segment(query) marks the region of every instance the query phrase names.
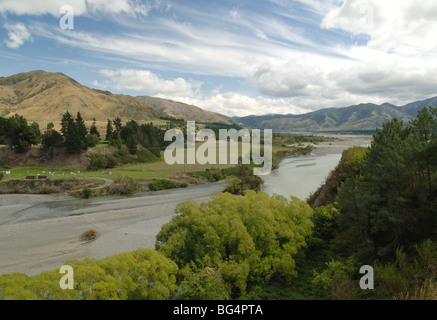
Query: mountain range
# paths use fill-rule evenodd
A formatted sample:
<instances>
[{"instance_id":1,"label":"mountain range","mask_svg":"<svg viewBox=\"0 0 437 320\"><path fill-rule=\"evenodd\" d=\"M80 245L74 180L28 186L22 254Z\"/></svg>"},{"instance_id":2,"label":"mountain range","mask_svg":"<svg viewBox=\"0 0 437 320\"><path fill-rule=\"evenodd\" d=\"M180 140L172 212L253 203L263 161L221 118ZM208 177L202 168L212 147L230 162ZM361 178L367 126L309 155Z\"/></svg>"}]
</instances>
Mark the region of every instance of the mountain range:
<instances>
[{"instance_id":1,"label":"mountain range","mask_svg":"<svg viewBox=\"0 0 437 320\"><path fill-rule=\"evenodd\" d=\"M407 122L416 117L418 110L429 106L437 106L437 97L433 97L422 101L418 101L407 104L403 106L397 106L387 103L380 105L370 103L355 105L343 108L331 108L318 110L310 113L299 115L287 114L289 115L274 115L254 116L238 117L237 119L247 126L262 129L272 129L275 131L365 131L373 131L376 127L381 127L383 123L389 121L394 118Z\"/></svg>"},{"instance_id":2,"label":"mountain range","mask_svg":"<svg viewBox=\"0 0 437 320\"><path fill-rule=\"evenodd\" d=\"M347 131L372 130L395 117L406 122L416 117L418 109L432 105L437 106L437 97L415 102L402 106L397 106L387 103L379 105L369 103L340 108L321 109L310 113L299 115L288 114L284 115L277 114L260 116L230 117L214 112L207 111L192 105L170 100L146 96L135 97L89 88L61 73L51 73L38 70L13 75L8 77L0 77L0 116L8 117L17 114L34 121L59 121L66 110L75 115L79 110L84 120L90 121L94 118L103 124L109 119L121 118L122 121L135 120L139 122L171 117L179 119L190 120L202 123L220 123L228 125L243 125L255 128L289 132L296 131Z\"/></svg>"}]
</instances>

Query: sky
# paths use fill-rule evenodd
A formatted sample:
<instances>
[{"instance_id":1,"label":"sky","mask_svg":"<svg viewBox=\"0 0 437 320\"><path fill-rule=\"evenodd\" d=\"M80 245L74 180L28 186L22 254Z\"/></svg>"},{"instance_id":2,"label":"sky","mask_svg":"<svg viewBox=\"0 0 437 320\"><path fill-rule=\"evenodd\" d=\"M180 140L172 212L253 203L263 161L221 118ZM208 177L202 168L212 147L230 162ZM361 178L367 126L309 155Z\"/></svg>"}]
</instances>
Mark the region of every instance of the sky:
<instances>
[{"instance_id":1,"label":"sky","mask_svg":"<svg viewBox=\"0 0 437 320\"><path fill-rule=\"evenodd\" d=\"M136 96L145 95L160 97L195 105L204 109L232 116L275 114L301 114L324 108L341 107L362 103L389 103L400 105L437 96L437 0L413 0L244 0L240 1L176 0L0 0L0 76L9 76L17 73L38 70L63 73L88 87Z\"/></svg>"}]
</instances>

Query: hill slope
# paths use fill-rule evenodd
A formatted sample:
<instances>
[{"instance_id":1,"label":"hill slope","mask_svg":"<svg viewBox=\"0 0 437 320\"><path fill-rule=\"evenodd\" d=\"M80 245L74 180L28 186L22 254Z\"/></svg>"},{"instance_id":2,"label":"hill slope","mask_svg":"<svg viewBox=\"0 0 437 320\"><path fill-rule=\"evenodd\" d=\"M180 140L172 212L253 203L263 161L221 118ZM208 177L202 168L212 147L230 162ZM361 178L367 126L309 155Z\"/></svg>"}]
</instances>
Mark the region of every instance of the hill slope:
<instances>
[{"instance_id":1,"label":"hill slope","mask_svg":"<svg viewBox=\"0 0 437 320\"><path fill-rule=\"evenodd\" d=\"M235 124L241 124L236 119L217 113L204 110L195 106L175 101L152 97L146 96L140 96L136 97L175 118L179 119L183 119L186 121L194 120L199 122L212 123Z\"/></svg>"},{"instance_id":2,"label":"hill slope","mask_svg":"<svg viewBox=\"0 0 437 320\"><path fill-rule=\"evenodd\" d=\"M60 73L50 73L43 71L32 71L7 77L0 77L0 116L11 116L16 113L30 119L34 120L57 121L67 110L74 115L78 110L86 121L95 118L100 121L119 117L123 120L149 120L158 118L167 114L136 98L125 95L111 94L110 92L91 89Z\"/></svg>"},{"instance_id":3,"label":"hill slope","mask_svg":"<svg viewBox=\"0 0 437 320\"><path fill-rule=\"evenodd\" d=\"M342 108L336 108L324 109L301 115L277 115L255 116L242 117L237 119L246 125L262 129L273 129L276 131L328 131L373 130L377 127L381 127L384 122L389 121L395 117L402 121L407 122L412 119L417 115L417 110L432 105L437 106L437 97L422 101L410 103L402 107L399 107L386 103L382 105L370 104L363 104Z\"/></svg>"}]
</instances>

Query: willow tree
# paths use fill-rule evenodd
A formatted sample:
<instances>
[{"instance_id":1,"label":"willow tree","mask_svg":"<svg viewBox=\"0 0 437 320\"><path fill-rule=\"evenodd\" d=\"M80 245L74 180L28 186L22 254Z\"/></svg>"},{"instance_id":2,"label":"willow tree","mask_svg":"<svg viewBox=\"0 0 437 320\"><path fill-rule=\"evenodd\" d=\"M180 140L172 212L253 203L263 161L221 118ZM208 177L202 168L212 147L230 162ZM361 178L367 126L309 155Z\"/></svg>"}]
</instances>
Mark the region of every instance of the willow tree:
<instances>
[{"instance_id":1,"label":"willow tree","mask_svg":"<svg viewBox=\"0 0 437 320\"><path fill-rule=\"evenodd\" d=\"M306 237L310 235L313 225L311 221L312 209L304 202L296 198L287 199L281 196L271 196L262 192L247 191L244 196L234 196L228 193L217 194L210 202L199 204L193 201L182 202L176 209L177 215L167 224L163 226L157 237L156 247L158 251L176 263L182 269L190 268L194 272L204 272L206 268L216 275L214 279L217 286L221 279L229 289L233 298L245 293L254 286L261 285L270 280L279 281L291 280L297 273L295 269L295 257L301 248L306 247Z\"/></svg>"}]
</instances>

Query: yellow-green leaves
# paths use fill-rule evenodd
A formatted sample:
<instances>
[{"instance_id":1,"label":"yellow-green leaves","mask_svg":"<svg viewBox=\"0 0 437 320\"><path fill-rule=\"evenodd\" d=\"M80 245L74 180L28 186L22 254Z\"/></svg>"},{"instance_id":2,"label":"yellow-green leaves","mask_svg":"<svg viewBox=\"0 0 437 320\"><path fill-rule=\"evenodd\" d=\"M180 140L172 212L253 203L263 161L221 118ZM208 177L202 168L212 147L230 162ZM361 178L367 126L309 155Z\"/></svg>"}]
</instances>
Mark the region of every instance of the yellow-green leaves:
<instances>
[{"instance_id":1,"label":"yellow-green leaves","mask_svg":"<svg viewBox=\"0 0 437 320\"><path fill-rule=\"evenodd\" d=\"M74 269L74 290L64 290L60 288L59 282L62 275L56 270L42 273L33 277L20 274L10 275L4 275L0 277L0 299L6 299L21 300L25 299L62 300L111 300L142 299L159 300L168 299L175 289L177 268L176 264L166 258L154 250L141 248L134 252L115 255L101 260L89 259L68 261L65 263Z\"/></svg>"},{"instance_id":2,"label":"yellow-green leaves","mask_svg":"<svg viewBox=\"0 0 437 320\"><path fill-rule=\"evenodd\" d=\"M207 267L219 271L223 280L232 296L238 296L245 293L249 286L260 284L274 277L288 279L295 275L295 263L293 258L300 249L306 246L306 238L311 234L312 224L311 220L312 210L306 203L296 198L287 199L280 196L270 197L267 193L247 191L244 196L234 196L228 193L217 194L210 202L199 205L192 201L181 203L177 209L178 215L169 223L163 227L157 238L156 247L158 251L177 263L180 268L190 265L193 272L202 272ZM186 292L193 292L192 288L188 288Z\"/></svg>"}]
</instances>

